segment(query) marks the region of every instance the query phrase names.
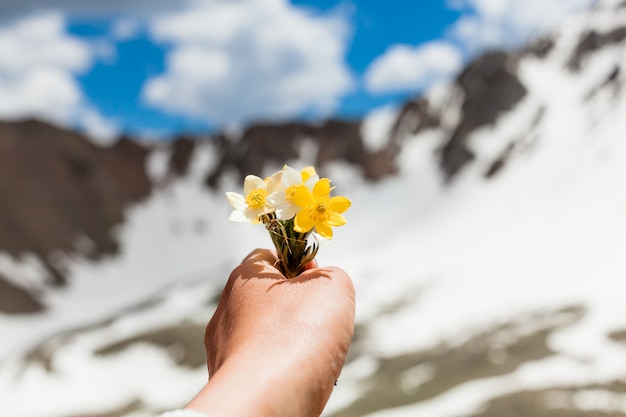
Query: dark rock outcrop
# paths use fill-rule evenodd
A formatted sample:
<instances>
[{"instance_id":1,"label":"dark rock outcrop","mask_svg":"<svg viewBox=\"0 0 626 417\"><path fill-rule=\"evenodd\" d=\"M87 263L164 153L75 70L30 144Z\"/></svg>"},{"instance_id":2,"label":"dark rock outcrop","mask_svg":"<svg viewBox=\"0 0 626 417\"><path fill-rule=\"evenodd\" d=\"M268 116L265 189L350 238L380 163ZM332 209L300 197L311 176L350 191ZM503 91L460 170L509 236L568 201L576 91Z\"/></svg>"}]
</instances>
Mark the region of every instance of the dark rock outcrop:
<instances>
[{"instance_id":1,"label":"dark rock outcrop","mask_svg":"<svg viewBox=\"0 0 626 417\"><path fill-rule=\"evenodd\" d=\"M534 56L538 58L544 58L551 52L555 45L555 40L551 37L544 37L535 41L521 51L520 53Z\"/></svg>"},{"instance_id":2,"label":"dark rock outcrop","mask_svg":"<svg viewBox=\"0 0 626 417\"><path fill-rule=\"evenodd\" d=\"M48 267L54 284L64 284L63 272L50 255L57 251L68 252L76 249L75 245L79 237L90 244L82 246L86 255L95 258L102 254L113 253L117 250L117 243L110 233L112 227L123 221L124 210L129 204L146 196L152 188L144 168L144 164L148 151L136 142L123 138L107 148L97 146L79 134L63 130L38 121L25 121L14 123L0 123L0 193L3 197L0 206L0 249L16 257L27 252L37 255Z\"/></svg>"},{"instance_id":3,"label":"dark rock outcrop","mask_svg":"<svg viewBox=\"0 0 626 417\"><path fill-rule=\"evenodd\" d=\"M180 137L171 144L172 151L169 163L169 172L174 176L181 177L187 174L189 166L195 147L196 142L193 138L187 137Z\"/></svg>"},{"instance_id":4,"label":"dark rock outcrop","mask_svg":"<svg viewBox=\"0 0 626 417\"><path fill-rule=\"evenodd\" d=\"M0 275L0 312L8 314L21 314L34 313L42 310L43 306L34 296L27 291L16 286L10 282L4 280Z\"/></svg>"},{"instance_id":5,"label":"dark rock outcrop","mask_svg":"<svg viewBox=\"0 0 626 417\"><path fill-rule=\"evenodd\" d=\"M582 62L592 53L605 47L612 44L616 44L626 40L626 27L619 27L604 33L600 33L594 30L589 31L582 35L581 34L581 39L574 51L567 65L568 69L572 71L577 71L581 69Z\"/></svg>"},{"instance_id":6,"label":"dark rock outcrop","mask_svg":"<svg viewBox=\"0 0 626 417\"><path fill-rule=\"evenodd\" d=\"M31 252L47 266L50 285L63 285L66 280L59 254L77 252L94 260L118 250L118 242L111 232L113 227L124 222L124 209L148 195L154 186L146 172L145 165L150 149L129 138L122 138L109 147L98 146L80 134L64 130L39 121L30 120L18 122L0 122L0 192L3 197L0 206L0 250L14 257ZM376 180L395 172L394 158L384 149L373 153L365 148L361 137L360 122L336 121L331 120L319 125L300 123L251 125L238 140L220 133L209 139L220 161L207 176L207 185L216 189L224 172L237 171L241 178L250 173L262 174L267 165L280 166L286 161L299 158L303 142L308 141L315 152L311 157L321 172L330 161L343 160L359 168L367 179ZM184 177L187 172L200 138L182 137L166 145L171 149L168 170L169 178ZM0 278L4 297L0 297L0 312L33 312L41 308L35 296L4 281Z\"/></svg>"},{"instance_id":7,"label":"dark rock outcrop","mask_svg":"<svg viewBox=\"0 0 626 417\"><path fill-rule=\"evenodd\" d=\"M242 181L247 174L253 173L261 175L267 165L280 166L287 161L302 157L313 159L316 167L323 173L324 166L333 161L345 161L362 170L364 178L371 180L378 180L394 173L396 169L393 152L389 149L370 151L365 147L361 135L361 122L357 121L329 120L319 125L303 123L267 124L258 124L248 127L239 138L235 139L224 134L218 134L213 139L220 163L208 174L206 182L212 188L218 187L220 178L225 172L232 171L237 172ZM316 155L300 155L305 141L309 142Z\"/></svg>"},{"instance_id":8,"label":"dark rock outcrop","mask_svg":"<svg viewBox=\"0 0 626 417\"><path fill-rule=\"evenodd\" d=\"M450 180L460 171L462 167L473 159L474 155L467 143L468 136L477 129L486 125L494 124L500 115L510 110L526 95L527 91L515 73L516 61L512 55L501 52L494 52L482 56L469 65L458 77L457 82L464 94L463 102L461 106L461 118L454 132L441 149L440 158L441 167L446 178Z\"/></svg>"}]
</instances>

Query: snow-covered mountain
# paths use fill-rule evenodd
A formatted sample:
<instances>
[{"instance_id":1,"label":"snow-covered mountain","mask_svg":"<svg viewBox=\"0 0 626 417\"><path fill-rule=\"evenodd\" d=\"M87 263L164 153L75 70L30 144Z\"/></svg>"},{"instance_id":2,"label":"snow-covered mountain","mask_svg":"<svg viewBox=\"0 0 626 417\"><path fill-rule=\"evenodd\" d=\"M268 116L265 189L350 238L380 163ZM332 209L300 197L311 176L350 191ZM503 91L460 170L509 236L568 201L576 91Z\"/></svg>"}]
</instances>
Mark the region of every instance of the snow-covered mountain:
<instances>
[{"instance_id":1,"label":"snow-covered mountain","mask_svg":"<svg viewBox=\"0 0 626 417\"><path fill-rule=\"evenodd\" d=\"M19 216L32 204L52 204L52 215L66 219L60 236L75 236L71 241L51 239L59 230L44 233L47 246L34 247L38 234L3 246L0 269L6 288L23 297L14 314L0 314L0 415L16 417L151 416L184 403L206 380L201 333L228 273L251 249L270 244L264 227L229 223L223 191L240 189L242 174L268 174L286 162L295 167L314 164L335 183L338 192L353 199L346 226L336 230L336 238L320 247L319 262L342 266L353 277L357 291L357 327L351 353L325 416L626 416L626 140L626 3L606 0L590 12L567 22L559 31L514 53L493 52L477 58L450 85L441 85L397 111L377 111L364 121L253 126L237 136L225 134L202 140L181 139L173 144L146 145L124 140L116 148L98 149L78 138L66 139L71 147L58 148L56 162L32 159L23 183L7 181L18 169L1 174L3 194L20 191L30 202L5 204L1 230L42 232ZM42 179L61 178L50 191ZM0 146L7 141L0 128ZM13 166L21 161L13 154Z\"/></svg>"}]
</instances>

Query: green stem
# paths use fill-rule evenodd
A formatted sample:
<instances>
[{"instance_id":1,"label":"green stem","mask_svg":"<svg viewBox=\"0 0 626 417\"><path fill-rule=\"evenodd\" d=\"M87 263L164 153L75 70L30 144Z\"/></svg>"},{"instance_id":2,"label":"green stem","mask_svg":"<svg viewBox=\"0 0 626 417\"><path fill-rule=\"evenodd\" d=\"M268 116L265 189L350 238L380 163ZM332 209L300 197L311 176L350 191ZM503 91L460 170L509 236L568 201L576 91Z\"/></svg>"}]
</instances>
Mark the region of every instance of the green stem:
<instances>
[{"instance_id":1,"label":"green stem","mask_svg":"<svg viewBox=\"0 0 626 417\"><path fill-rule=\"evenodd\" d=\"M318 245L314 243L309 244L308 239L311 232L301 233L294 230L294 223L293 219L283 221L277 220L273 214L264 215L263 221L266 225L273 243L276 249L279 260L278 266L287 278L292 278L303 272L305 265L314 259L318 249Z\"/></svg>"}]
</instances>

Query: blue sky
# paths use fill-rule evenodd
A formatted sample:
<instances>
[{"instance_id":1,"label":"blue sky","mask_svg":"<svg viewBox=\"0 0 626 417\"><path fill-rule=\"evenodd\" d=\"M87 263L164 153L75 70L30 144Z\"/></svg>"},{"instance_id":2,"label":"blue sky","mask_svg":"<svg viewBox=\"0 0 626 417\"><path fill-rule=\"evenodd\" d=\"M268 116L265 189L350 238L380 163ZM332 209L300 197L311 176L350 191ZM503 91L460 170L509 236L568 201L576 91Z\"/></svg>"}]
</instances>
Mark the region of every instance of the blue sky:
<instances>
[{"instance_id":1,"label":"blue sky","mask_svg":"<svg viewBox=\"0 0 626 417\"><path fill-rule=\"evenodd\" d=\"M37 117L65 126L81 129L104 141L123 133L146 137L165 137L187 132L202 133L216 129L236 129L259 120L316 120L334 116L355 119L383 106L395 106L438 83L449 81L473 56L490 49L515 47L559 25L564 19L591 6L592 0L401 0L394 2L343 0L107 0L23 0L19 2L0 0L0 113L2 119Z\"/></svg>"}]
</instances>

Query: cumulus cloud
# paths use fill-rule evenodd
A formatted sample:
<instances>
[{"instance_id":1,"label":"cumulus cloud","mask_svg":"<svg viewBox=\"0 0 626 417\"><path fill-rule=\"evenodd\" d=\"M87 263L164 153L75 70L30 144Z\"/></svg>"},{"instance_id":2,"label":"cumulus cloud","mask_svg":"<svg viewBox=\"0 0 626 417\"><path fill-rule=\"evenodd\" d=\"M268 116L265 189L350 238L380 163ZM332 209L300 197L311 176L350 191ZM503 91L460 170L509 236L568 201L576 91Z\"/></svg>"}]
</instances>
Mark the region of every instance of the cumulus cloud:
<instances>
[{"instance_id":1,"label":"cumulus cloud","mask_svg":"<svg viewBox=\"0 0 626 417\"><path fill-rule=\"evenodd\" d=\"M440 80L454 75L461 67L463 61L459 50L447 42L441 41L434 41L414 47L405 45L395 45L390 48L381 56L374 60L365 73L365 85L368 91L378 93L393 91L415 91L420 90Z\"/></svg>"},{"instance_id":2,"label":"cumulus cloud","mask_svg":"<svg viewBox=\"0 0 626 417\"><path fill-rule=\"evenodd\" d=\"M94 111L85 112L85 98L74 76L90 68L93 58L88 45L66 34L64 18L59 14L51 13L31 16L0 27L0 118L9 120L30 117L38 118L62 125L77 125L82 127L95 118Z\"/></svg>"},{"instance_id":3,"label":"cumulus cloud","mask_svg":"<svg viewBox=\"0 0 626 417\"><path fill-rule=\"evenodd\" d=\"M47 14L24 19L0 28L0 118L14 118L26 115L38 116L58 121L67 120L82 99L82 93L72 75L85 70L90 65L91 57L88 47L83 43L65 35L63 18L57 14Z\"/></svg>"},{"instance_id":4,"label":"cumulus cloud","mask_svg":"<svg viewBox=\"0 0 626 417\"><path fill-rule=\"evenodd\" d=\"M0 22L12 21L18 19L37 13L54 11L72 14L90 15L115 14L135 14L141 16L152 16L156 14L178 10L184 8L194 0L110 0L104 1L82 0L28 0L10 1L0 1Z\"/></svg>"},{"instance_id":5,"label":"cumulus cloud","mask_svg":"<svg viewBox=\"0 0 626 417\"><path fill-rule=\"evenodd\" d=\"M535 37L552 30L572 15L583 11L591 7L595 0L447 0L448 7L460 11L461 15L442 36L441 40L415 46L397 45L390 47L385 53L374 60L365 71L364 79L366 88L372 93L425 90L439 81L451 78L468 58L490 49L507 49L522 45Z\"/></svg>"},{"instance_id":6,"label":"cumulus cloud","mask_svg":"<svg viewBox=\"0 0 626 417\"><path fill-rule=\"evenodd\" d=\"M329 113L337 106L339 97L351 89L352 79L345 62L345 52L348 35L347 25L341 15L317 16L295 7L284 0L243 0L235 2L208 2L175 14L165 15L155 20L151 29L152 36L158 41L173 45L164 73L147 81L143 91L143 99L152 106L174 113L188 114L222 125L235 125L258 119L284 119L306 112L322 115Z\"/></svg>"},{"instance_id":7,"label":"cumulus cloud","mask_svg":"<svg viewBox=\"0 0 626 417\"><path fill-rule=\"evenodd\" d=\"M114 39L121 41L132 39L138 36L142 29L142 24L139 20L135 18L124 17L116 20L113 24L112 28L111 33Z\"/></svg>"},{"instance_id":8,"label":"cumulus cloud","mask_svg":"<svg viewBox=\"0 0 626 417\"><path fill-rule=\"evenodd\" d=\"M553 29L574 14L585 10L592 6L595 0L523 0L450 0L450 6L466 12L450 29L449 36L460 42L470 53L477 53L485 50L497 48L508 48L518 46L527 42L533 38Z\"/></svg>"}]
</instances>

